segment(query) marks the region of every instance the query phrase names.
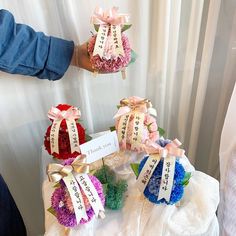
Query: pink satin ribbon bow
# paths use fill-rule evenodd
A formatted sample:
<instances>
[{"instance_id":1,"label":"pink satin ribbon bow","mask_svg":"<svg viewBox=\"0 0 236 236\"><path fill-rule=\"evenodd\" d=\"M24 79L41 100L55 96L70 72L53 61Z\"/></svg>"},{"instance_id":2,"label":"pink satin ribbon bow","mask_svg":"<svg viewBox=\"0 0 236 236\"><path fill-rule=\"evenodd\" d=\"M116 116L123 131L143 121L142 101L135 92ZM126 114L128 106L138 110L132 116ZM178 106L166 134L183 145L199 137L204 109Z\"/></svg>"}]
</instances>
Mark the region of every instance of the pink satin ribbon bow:
<instances>
[{"instance_id":1,"label":"pink satin ribbon bow","mask_svg":"<svg viewBox=\"0 0 236 236\"><path fill-rule=\"evenodd\" d=\"M96 7L94 13L91 18L91 23L94 24L102 24L119 25L128 23L129 19L129 15L127 14L118 14L118 8L116 7L114 7L110 9L105 11L100 7Z\"/></svg>"},{"instance_id":2,"label":"pink satin ribbon bow","mask_svg":"<svg viewBox=\"0 0 236 236\"><path fill-rule=\"evenodd\" d=\"M147 141L145 147L145 151L149 154L159 154L162 156L160 157L165 157L168 155L174 156L177 157L183 157L185 153L185 151L184 149L180 149L179 146L183 145L182 144L178 139L175 139L169 143L164 147L162 147L158 144L150 141L150 140Z\"/></svg>"},{"instance_id":3,"label":"pink satin ribbon bow","mask_svg":"<svg viewBox=\"0 0 236 236\"><path fill-rule=\"evenodd\" d=\"M138 97L133 97L129 98L125 98L120 101L120 107L118 111L113 118L115 119L123 115L132 111L136 111L144 113L146 113L148 112L148 108L151 108L152 106L151 101L147 99L143 99Z\"/></svg>"},{"instance_id":4,"label":"pink satin ribbon bow","mask_svg":"<svg viewBox=\"0 0 236 236\"><path fill-rule=\"evenodd\" d=\"M71 107L67 110L66 111L62 111L55 107L52 107L48 112L48 117L53 120L59 120L68 119L66 120L73 119L79 119L81 117L81 113L79 109L75 107Z\"/></svg>"}]
</instances>

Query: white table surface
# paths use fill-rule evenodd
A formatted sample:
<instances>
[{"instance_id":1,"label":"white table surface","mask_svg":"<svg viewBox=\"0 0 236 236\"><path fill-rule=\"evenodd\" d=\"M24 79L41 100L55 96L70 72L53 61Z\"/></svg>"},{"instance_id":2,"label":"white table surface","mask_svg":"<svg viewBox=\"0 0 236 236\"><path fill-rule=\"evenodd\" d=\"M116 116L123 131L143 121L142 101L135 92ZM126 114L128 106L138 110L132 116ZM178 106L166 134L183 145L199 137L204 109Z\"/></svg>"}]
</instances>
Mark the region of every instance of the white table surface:
<instances>
[{"instance_id":1,"label":"white table surface","mask_svg":"<svg viewBox=\"0 0 236 236\"><path fill-rule=\"evenodd\" d=\"M193 175L188 186L186 187L184 196L179 207L162 205L154 205L146 201L140 200L140 194L135 186L135 178L127 163L135 160L139 160L143 157L134 153L126 153L122 156L115 157L116 161L115 164L107 161L107 163L117 167L114 169L119 177L127 179L128 183L128 189L124 208L118 211L106 210L106 217L104 220L96 219L85 225L79 226L65 233L65 228L57 222L57 219L46 210L50 207L50 199L53 191L52 184L47 180L45 172L47 164L53 161L44 149L42 149L41 170L42 189L45 213L45 236L59 236L66 235L73 236L77 235L84 236L111 236L115 235L124 236L176 236L184 235L205 236L219 236L219 228L217 219L215 215L219 200L219 185L218 181L207 175L198 171L194 171L193 167L189 162L187 158L182 158L181 161L187 171L193 171ZM123 162L120 167L117 163Z\"/></svg>"}]
</instances>

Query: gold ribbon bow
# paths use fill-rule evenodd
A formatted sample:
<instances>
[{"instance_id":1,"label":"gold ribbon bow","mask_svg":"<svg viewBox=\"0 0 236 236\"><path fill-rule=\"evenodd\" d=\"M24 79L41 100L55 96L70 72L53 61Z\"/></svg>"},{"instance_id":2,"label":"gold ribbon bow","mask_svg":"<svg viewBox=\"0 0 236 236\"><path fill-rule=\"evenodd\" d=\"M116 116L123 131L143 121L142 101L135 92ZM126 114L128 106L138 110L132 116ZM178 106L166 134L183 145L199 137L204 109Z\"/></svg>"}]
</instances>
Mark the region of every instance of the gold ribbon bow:
<instances>
[{"instance_id":1,"label":"gold ribbon bow","mask_svg":"<svg viewBox=\"0 0 236 236\"><path fill-rule=\"evenodd\" d=\"M86 155L82 155L84 154L80 155L69 165L63 165L54 163L48 164L47 168L47 172L48 178L50 182L57 182L64 178L65 177L70 173L73 171L77 173L89 173L89 164L86 163Z\"/></svg>"},{"instance_id":2,"label":"gold ribbon bow","mask_svg":"<svg viewBox=\"0 0 236 236\"><path fill-rule=\"evenodd\" d=\"M127 98L125 98L120 101L120 105L121 107L128 106L131 110L135 110L141 107L143 107L147 109L152 107L152 104L150 100L148 99L143 99L139 101L138 100L134 101L131 100Z\"/></svg>"},{"instance_id":3,"label":"gold ribbon bow","mask_svg":"<svg viewBox=\"0 0 236 236\"><path fill-rule=\"evenodd\" d=\"M148 99L144 99L137 97L132 97L128 98L125 98L120 101L120 106L118 111L113 118L115 118L115 119L130 112L136 112L134 111L145 113L149 112L148 113L154 116L157 116L156 111L153 107L151 101Z\"/></svg>"}]
</instances>

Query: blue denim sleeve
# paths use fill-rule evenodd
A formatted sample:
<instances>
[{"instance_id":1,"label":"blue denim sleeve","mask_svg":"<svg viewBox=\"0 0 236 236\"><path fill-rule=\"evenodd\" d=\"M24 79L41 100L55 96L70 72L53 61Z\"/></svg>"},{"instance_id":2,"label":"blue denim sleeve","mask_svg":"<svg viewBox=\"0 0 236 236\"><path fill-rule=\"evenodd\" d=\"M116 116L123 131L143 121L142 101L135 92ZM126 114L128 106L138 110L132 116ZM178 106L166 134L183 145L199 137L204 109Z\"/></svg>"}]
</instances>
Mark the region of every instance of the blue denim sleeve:
<instances>
[{"instance_id":1,"label":"blue denim sleeve","mask_svg":"<svg viewBox=\"0 0 236 236\"><path fill-rule=\"evenodd\" d=\"M73 54L74 46L73 42L54 37L49 37L41 32L36 32L29 26L21 24L16 24L13 15L9 12L3 9L0 12L0 70L10 73L35 76L41 79L57 80L62 77L69 66Z\"/></svg>"}]
</instances>

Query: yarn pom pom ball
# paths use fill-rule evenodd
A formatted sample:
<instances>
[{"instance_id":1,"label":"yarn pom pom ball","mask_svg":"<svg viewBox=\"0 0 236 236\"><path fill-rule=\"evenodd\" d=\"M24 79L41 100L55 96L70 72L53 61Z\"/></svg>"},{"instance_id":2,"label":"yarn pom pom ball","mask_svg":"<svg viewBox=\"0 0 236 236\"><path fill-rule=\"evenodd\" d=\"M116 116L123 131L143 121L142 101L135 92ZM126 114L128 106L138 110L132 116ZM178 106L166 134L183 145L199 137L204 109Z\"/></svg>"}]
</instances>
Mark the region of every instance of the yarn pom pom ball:
<instances>
[{"instance_id":1,"label":"yarn pom pom ball","mask_svg":"<svg viewBox=\"0 0 236 236\"><path fill-rule=\"evenodd\" d=\"M140 145L139 147L132 148L132 138L134 123L135 111L133 114L132 112L127 125L126 142L125 144L123 140L119 140L120 148L123 150L130 150L140 152L145 151L145 145L147 141L150 141L155 142L158 140L159 136L158 127L156 119L148 113L145 113L142 129L142 134L141 138ZM137 102L143 100L143 99L139 97L134 96L129 98L130 101L135 103L137 100ZM118 117L115 121L115 127L118 132L118 130L120 119L122 117Z\"/></svg>"},{"instance_id":2,"label":"yarn pom pom ball","mask_svg":"<svg viewBox=\"0 0 236 236\"><path fill-rule=\"evenodd\" d=\"M124 56L121 55L117 56L113 56L114 54L114 46L112 42L111 36L108 35L106 42L104 54L102 58L97 54L98 55L93 55L94 48L97 36L95 35L91 37L88 43L88 52L90 57L90 61L92 65L96 72L97 71L103 73L109 73L116 72L121 70L128 65L131 60L131 49L130 44L128 38L123 32L121 38L124 52Z\"/></svg>"},{"instance_id":3,"label":"yarn pom pom ball","mask_svg":"<svg viewBox=\"0 0 236 236\"><path fill-rule=\"evenodd\" d=\"M108 166L104 165L100 169L96 171L94 175L98 178L105 187L106 191L105 190L106 201L105 206L110 209L115 210L121 209L122 208L124 204L124 200L125 196L124 195L127 190L128 185L127 184L126 180L116 180L115 172L111 170Z\"/></svg>"},{"instance_id":4,"label":"yarn pom pom ball","mask_svg":"<svg viewBox=\"0 0 236 236\"><path fill-rule=\"evenodd\" d=\"M51 198L51 207L53 210L54 214L58 220L59 223L67 227L75 227L77 224L74 209L70 195L68 190L63 180L61 180L54 191ZM88 222L93 218L95 214L93 209L90 204L88 199L84 193L81 187L80 188L80 189L86 210L87 216L88 216L88 220L82 219L80 220L79 224L84 224ZM89 178L94 186L102 203L103 207L105 204L105 197L103 191L103 187L101 183L95 176L89 175ZM66 160L61 164L65 165L71 165L71 164L74 160L74 158L69 158L71 159Z\"/></svg>"},{"instance_id":5,"label":"yarn pom pom ball","mask_svg":"<svg viewBox=\"0 0 236 236\"><path fill-rule=\"evenodd\" d=\"M59 159L63 159L74 158L80 154L81 153L75 152L71 153L70 141L66 123L65 119L61 122L60 126L58 139L59 153L51 152L50 141L50 133L52 125L50 125L47 129L44 140L44 144L45 148L49 154L54 156L55 158ZM83 126L76 120L76 124L78 132L79 142L81 144L85 143L86 139L85 138L85 130ZM73 106L71 106L67 104L60 104L55 108L57 108L62 111L65 111L72 107Z\"/></svg>"},{"instance_id":6,"label":"yarn pom pom ball","mask_svg":"<svg viewBox=\"0 0 236 236\"><path fill-rule=\"evenodd\" d=\"M162 198L163 199L158 200L159 191L161 182L161 180L163 165L164 160L162 158L154 170L154 171L144 191L144 194L147 199L151 202L155 204L157 204L164 203L168 205L172 205L181 200L182 196L183 198L184 188L183 183L185 175L185 171L184 168L180 162L176 159L175 164L175 171L174 176L173 185L169 201L165 201L167 200ZM149 157L147 155L141 162L139 166L139 173L140 173L146 162Z\"/></svg>"},{"instance_id":7,"label":"yarn pom pom ball","mask_svg":"<svg viewBox=\"0 0 236 236\"><path fill-rule=\"evenodd\" d=\"M56 188L53 193L51 199L51 206L53 209L55 213L55 215L57 219L60 224L65 226L66 227L74 227L77 225L76 218L71 198L68 191L66 186L63 181L60 181L59 187ZM80 220L79 224L84 224L88 222L94 217L95 213L82 189L80 188L85 206L87 215L88 216L88 220L82 219ZM102 185L98 179L94 176L89 176L90 179L94 186L103 205L104 207L105 203L105 197L103 193L103 189Z\"/></svg>"}]
</instances>

